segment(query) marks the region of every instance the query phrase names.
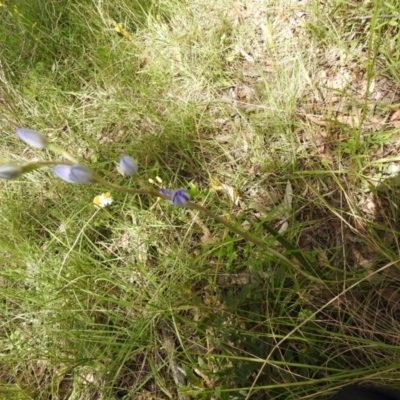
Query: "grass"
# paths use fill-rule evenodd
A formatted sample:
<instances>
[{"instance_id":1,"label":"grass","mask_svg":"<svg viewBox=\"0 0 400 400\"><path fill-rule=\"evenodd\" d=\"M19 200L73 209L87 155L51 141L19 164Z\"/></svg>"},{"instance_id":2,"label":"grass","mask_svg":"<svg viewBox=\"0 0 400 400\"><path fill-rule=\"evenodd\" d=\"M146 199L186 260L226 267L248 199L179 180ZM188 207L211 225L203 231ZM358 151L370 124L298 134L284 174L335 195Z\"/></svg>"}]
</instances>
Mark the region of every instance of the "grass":
<instances>
[{"instance_id":1,"label":"grass","mask_svg":"<svg viewBox=\"0 0 400 400\"><path fill-rule=\"evenodd\" d=\"M399 125L393 116L400 104L398 0L364 2L333 0L324 2L250 1L126 1L100 2L0 1L0 45L3 50L0 62L1 143L0 158L20 162L55 159L51 153L28 148L13 133L17 126L41 131L111 183L134 188L134 182L121 176L115 167L121 153L137 158L143 180L161 178L166 188L189 187L194 201L239 225L288 259L287 264L203 214L143 196L112 192L114 203L105 209L94 209L92 198L107 190L99 185L69 185L57 179L48 169L35 170L16 181L2 181L0 245L1 262L0 397L10 399L262 399L325 399L350 382L398 387L400 378L399 316L399 200L396 173ZM301 252L311 265L307 271L287 245L269 233L268 227L282 231L282 238Z\"/></svg>"}]
</instances>

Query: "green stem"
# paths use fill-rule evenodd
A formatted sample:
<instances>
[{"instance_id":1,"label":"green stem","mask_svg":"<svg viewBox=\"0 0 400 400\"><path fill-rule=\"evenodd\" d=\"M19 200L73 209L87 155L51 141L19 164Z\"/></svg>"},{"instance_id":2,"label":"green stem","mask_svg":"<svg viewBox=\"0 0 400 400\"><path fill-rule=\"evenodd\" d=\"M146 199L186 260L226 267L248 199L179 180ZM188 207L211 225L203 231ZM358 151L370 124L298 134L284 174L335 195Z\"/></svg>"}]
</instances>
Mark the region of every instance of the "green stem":
<instances>
[{"instance_id":1,"label":"green stem","mask_svg":"<svg viewBox=\"0 0 400 400\"><path fill-rule=\"evenodd\" d=\"M187 207L201 212L207 215L212 218L216 221L226 226L227 228L236 233L246 240L256 245L266 251L272 255L277 257L291 264L287 258L277 251L272 249L268 246L261 240L249 234L223 218L215 214L210 210L196 203L188 202Z\"/></svg>"},{"instance_id":2,"label":"green stem","mask_svg":"<svg viewBox=\"0 0 400 400\"><path fill-rule=\"evenodd\" d=\"M225 226L230 230L236 233L247 241L252 243L264 250L271 255L283 261L287 264L295 268L300 273L310 279L318 281L319 280L303 271L295 264L282 254L271 248L263 241L239 228L225 219L215 214L207 208L196 203L188 202L186 207L203 213ZM113 184L94 174L95 181L110 189L131 194L143 194L168 200L170 200L170 197L150 189L131 189ZM275 239L279 241L285 248L292 251L292 253L303 267L308 271L312 273L313 271L309 261L304 256L299 249L296 248L280 235L280 234L270 227L267 227L267 231L273 235Z\"/></svg>"},{"instance_id":3,"label":"green stem","mask_svg":"<svg viewBox=\"0 0 400 400\"><path fill-rule=\"evenodd\" d=\"M64 149L57 146L52 143L50 143L47 145L47 149L56 153L64 157L71 162L75 164L79 164L79 161L76 159L65 150Z\"/></svg>"},{"instance_id":4,"label":"green stem","mask_svg":"<svg viewBox=\"0 0 400 400\"><path fill-rule=\"evenodd\" d=\"M196 203L188 202L186 207L200 212L205 214L217 222L222 224L240 236L247 241L252 243L283 262L288 265L294 268L301 274L314 281L319 281L319 279L300 269L297 264L290 261L286 256L271 248L262 240L256 237L215 214L207 208ZM143 189L134 189L128 188L114 184L93 173L93 181L113 190L130 194L142 194L167 200L170 200L170 197L155 190L145 188ZM293 255L304 268L313 275L313 269L310 263L300 250L295 247L271 227L265 226L266 230L287 249L291 251ZM42 167L60 165L60 161L46 161L27 164L23 167L25 172L31 171ZM65 162L65 164L72 165L76 164L75 160L71 157L71 162Z\"/></svg>"}]
</instances>

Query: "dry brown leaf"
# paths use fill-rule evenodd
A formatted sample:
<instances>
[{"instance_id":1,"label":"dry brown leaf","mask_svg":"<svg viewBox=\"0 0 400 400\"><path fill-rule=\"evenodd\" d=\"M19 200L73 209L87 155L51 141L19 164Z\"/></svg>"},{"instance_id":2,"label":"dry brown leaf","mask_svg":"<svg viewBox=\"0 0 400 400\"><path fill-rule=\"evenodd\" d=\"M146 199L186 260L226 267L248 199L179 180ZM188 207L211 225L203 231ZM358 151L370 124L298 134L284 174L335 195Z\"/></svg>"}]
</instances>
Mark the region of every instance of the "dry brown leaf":
<instances>
[{"instance_id":1,"label":"dry brown leaf","mask_svg":"<svg viewBox=\"0 0 400 400\"><path fill-rule=\"evenodd\" d=\"M368 269L372 266L373 262L374 261L370 259L366 259L357 249L353 248L351 249L352 253L355 260L362 268Z\"/></svg>"},{"instance_id":2,"label":"dry brown leaf","mask_svg":"<svg viewBox=\"0 0 400 400\"><path fill-rule=\"evenodd\" d=\"M357 263L360 263L363 259L364 261L364 258L360 252L355 248L354 248L350 251L352 251L353 256Z\"/></svg>"},{"instance_id":3,"label":"dry brown leaf","mask_svg":"<svg viewBox=\"0 0 400 400\"><path fill-rule=\"evenodd\" d=\"M199 217L194 213L191 211L189 211L190 214L193 220L193 222L199 226L203 233L203 234L200 240L201 240L202 243L213 243L216 239L211 237L211 234L209 230Z\"/></svg>"},{"instance_id":4,"label":"dry brown leaf","mask_svg":"<svg viewBox=\"0 0 400 400\"><path fill-rule=\"evenodd\" d=\"M399 269L395 266L391 266L385 270L386 275L390 276L390 277L395 279L398 280L400 279L400 273Z\"/></svg>"},{"instance_id":5,"label":"dry brown leaf","mask_svg":"<svg viewBox=\"0 0 400 400\"><path fill-rule=\"evenodd\" d=\"M218 285L225 288L230 287L234 285L246 285L250 283L255 282L255 278L250 274L251 273L247 270L243 272L238 274L220 275L218 277ZM269 272L265 271L261 273L266 280L270 277Z\"/></svg>"},{"instance_id":6,"label":"dry brown leaf","mask_svg":"<svg viewBox=\"0 0 400 400\"><path fill-rule=\"evenodd\" d=\"M391 288L390 287L379 290L378 293L381 297L388 301L391 307L393 307L397 309L399 308L400 296L399 289Z\"/></svg>"},{"instance_id":7,"label":"dry brown leaf","mask_svg":"<svg viewBox=\"0 0 400 400\"><path fill-rule=\"evenodd\" d=\"M332 306L340 308L342 306L343 302L343 301L340 297L336 298L337 296L333 293L331 291L327 290L324 289L321 294L322 298L326 300L327 302L331 302L331 304Z\"/></svg>"},{"instance_id":8,"label":"dry brown leaf","mask_svg":"<svg viewBox=\"0 0 400 400\"><path fill-rule=\"evenodd\" d=\"M384 121L381 120L375 117L370 117L369 119L368 117L368 122L372 124L375 128L379 130L384 128L385 124Z\"/></svg>"},{"instance_id":9,"label":"dry brown leaf","mask_svg":"<svg viewBox=\"0 0 400 400\"><path fill-rule=\"evenodd\" d=\"M390 120L390 122L397 121L399 121L400 119L400 108L398 109L397 109L391 117Z\"/></svg>"},{"instance_id":10,"label":"dry brown leaf","mask_svg":"<svg viewBox=\"0 0 400 400\"><path fill-rule=\"evenodd\" d=\"M319 117L315 116L311 114L305 114L306 118L312 122L320 126L328 126L328 123L320 118L323 116Z\"/></svg>"},{"instance_id":11,"label":"dry brown leaf","mask_svg":"<svg viewBox=\"0 0 400 400\"><path fill-rule=\"evenodd\" d=\"M360 119L359 116L355 115L348 116L342 115L338 115L336 118L337 121L344 124L348 125L354 128L358 128L360 123Z\"/></svg>"}]
</instances>

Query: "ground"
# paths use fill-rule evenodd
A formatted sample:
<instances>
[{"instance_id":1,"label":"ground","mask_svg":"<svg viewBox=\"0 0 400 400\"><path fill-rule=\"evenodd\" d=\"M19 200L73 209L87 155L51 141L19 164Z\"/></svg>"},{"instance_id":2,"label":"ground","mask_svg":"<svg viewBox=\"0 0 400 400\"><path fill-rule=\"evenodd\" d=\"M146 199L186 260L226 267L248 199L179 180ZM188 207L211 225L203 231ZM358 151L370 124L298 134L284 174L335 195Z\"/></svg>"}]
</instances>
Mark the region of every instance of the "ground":
<instances>
[{"instance_id":1,"label":"ground","mask_svg":"<svg viewBox=\"0 0 400 400\"><path fill-rule=\"evenodd\" d=\"M0 156L5 163L66 162L74 158L105 180L89 185L71 185L57 178L47 164L16 179L1 182L0 289L2 294L0 392L6 399L326 399L347 383L398 386L400 381L399 346L399 199L400 59L399 0L349 1L217 0L81 1L0 1L0 81L1 129ZM180 208L152 195L134 193L138 189L156 191L160 188L188 190L193 203ZM29 147L14 134L17 127L31 128L47 136L54 146L42 151ZM124 153L139 163L139 174L134 177L123 176L117 164Z\"/></svg>"}]
</instances>

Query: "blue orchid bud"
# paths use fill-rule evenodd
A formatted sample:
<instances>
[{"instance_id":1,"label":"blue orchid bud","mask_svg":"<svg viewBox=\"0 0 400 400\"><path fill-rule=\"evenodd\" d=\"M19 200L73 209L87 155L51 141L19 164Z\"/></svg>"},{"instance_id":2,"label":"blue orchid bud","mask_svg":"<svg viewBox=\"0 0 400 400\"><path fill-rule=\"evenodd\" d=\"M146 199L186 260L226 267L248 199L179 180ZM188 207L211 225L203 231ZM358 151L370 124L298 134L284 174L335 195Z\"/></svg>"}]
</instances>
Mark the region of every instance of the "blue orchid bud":
<instances>
[{"instance_id":1,"label":"blue orchid bud","mask_svg":"<svg viewBox=\"0 0 400 400\"><path fill-rule=\"evenodd\" d=\"M18 128L17 127L16 132L20 139L29 145L35 148L41 149L45 149L47 146L49 142L47 137L37 131L26 128Z\"/></svg>"},{"instance_id":2,"label":"blue orchid bud","mask_svg":"<svg viewBox=\"0 0 400 400\"><path fill-rule=\"evenodd\" d=\"M187 204L190 200L190 196L188 192L185 189L181 188L175 191L171 191L167 189L161 188L160 193L170 197L170 198L169 202L174 205L176 206L180 206L181 207L187 205Z\"/></svg>"},{"instance_id":3,"label":"blue orchid bud","mask_svg":"<svg viewBox=\"0 0 400 400\"><path fill-rule=\"evenodd\" d=\"M79 165L66 165L60 164L62 165L57 165L53 168L53 172L61 179L69 183L90 183L94 181L93 176L91 171L87 168L83 166Z\"/></svg>"},{"instance_id":4,"label":"blue orchid bud","mask_svg":"<svg viewBox=\"0 0 400 400\"><path fill-rule=\"evenodd\" d=\"M120 159L119 165L120 169L124 175L129 176L131 176L135 175L138 171L138 165L136 161L131 157L127 155L122 155Z\"/></svg>"},{"instance_id":5,"label":"blue orchid bud","mask_svg":"<svg viewBox=\"0 0 400 400\"><path fill-rule=\"evenodd\" d=\"M11 179L15 179L21 176L24 172L22 167L16 164L10 163L6 164L4 164L0 165L0 179L6 179L10 180Z\"/></svg>"},{"instance_id":6,"label":"blue orchid bud","mask_svg":"<svg viewBox=\"0 0 400 400\"><path fill-rule=\"evenodd\" d=\"M176 206L185 206L190 200L190 196L188 192L185 189L181 188L180 188L173 193L172 198L172 204Z\"/></svg>"}]
</instances>

